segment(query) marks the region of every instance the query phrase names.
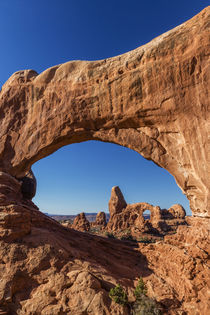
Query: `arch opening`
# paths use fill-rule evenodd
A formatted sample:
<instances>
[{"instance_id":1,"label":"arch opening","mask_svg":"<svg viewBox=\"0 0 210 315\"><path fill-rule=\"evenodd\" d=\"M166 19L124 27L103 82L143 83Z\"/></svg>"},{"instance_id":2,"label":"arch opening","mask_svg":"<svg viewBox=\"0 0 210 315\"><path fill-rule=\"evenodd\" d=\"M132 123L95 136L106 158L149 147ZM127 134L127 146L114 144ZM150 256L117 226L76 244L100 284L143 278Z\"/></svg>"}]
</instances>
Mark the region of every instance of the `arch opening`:
<instances>
[{"instance_id":1,"label":"arch opening","mask_svg":"<svg viewBox=\"0 0 210 315\"><path fill-rule=\"evenodd\" d=\"M53 214L77 214L81 212L94 213L101 211L108 212L108 203L111 187L117 185L121 188L128 203L145 202L159 206L162 208L168 208L175 203L181 203L187 211L187 214L191 215L190 209L187 198L183 195L170 174L165 170L157 166L152 162L145 159L136 152L127 148L115 144L98 141L90 141L69 145L64 147L33 165L32 169L37 179L38 189L34 201L43 212Z\"/></svg>"},{"instance_id":2,"label":"arch opening","mask_svg":"<svg viewBox=\"0 0 210 315\"><path fill-rule=\"evenodd\" d=\"M151 213L149 209L145 209L142 214L145 221L146 220L150 220L151 216Z\"/></svg>"}]
</instances>

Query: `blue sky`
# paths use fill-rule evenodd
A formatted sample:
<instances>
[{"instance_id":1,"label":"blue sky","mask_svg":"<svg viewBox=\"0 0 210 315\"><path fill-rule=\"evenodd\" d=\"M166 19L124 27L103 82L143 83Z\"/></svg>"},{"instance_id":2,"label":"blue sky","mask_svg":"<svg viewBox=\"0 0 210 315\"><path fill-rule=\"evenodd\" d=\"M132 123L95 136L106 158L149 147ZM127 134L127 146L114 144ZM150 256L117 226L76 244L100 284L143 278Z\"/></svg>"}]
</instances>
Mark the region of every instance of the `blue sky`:
<instances>
[{"instance_id":1,"label":"blue sky","mask_svg":"<svg viewBox=\"0 0 210 315\"><path fill-rule=\"evenodd\" d=\"M137 0L108 0L104 1L85 0L0 0L0 21L1 41L0 60L1 64L0 81L0 86L16 71L23 69L33 69L40 73L48 67L71 60L92 60L101 59L124 53L146 43L159 35L184 22L198 13L209 4L209 1L201 0L178 0L174 1L164 0L143 1ZM147 161L134 151L112 144L91 141L68 146L59 150L52 155L36 163L33 168L38 184L37 194L34 200L43 212L69 214L84 211L88 212L107 211L111 187L119 184L128 203L144 201L159 205L167 208L174 203L182 203L189 213L189 203L176 184L172 176L166 171L158 167L154 163Z\"/></svg>"}]
</instances>

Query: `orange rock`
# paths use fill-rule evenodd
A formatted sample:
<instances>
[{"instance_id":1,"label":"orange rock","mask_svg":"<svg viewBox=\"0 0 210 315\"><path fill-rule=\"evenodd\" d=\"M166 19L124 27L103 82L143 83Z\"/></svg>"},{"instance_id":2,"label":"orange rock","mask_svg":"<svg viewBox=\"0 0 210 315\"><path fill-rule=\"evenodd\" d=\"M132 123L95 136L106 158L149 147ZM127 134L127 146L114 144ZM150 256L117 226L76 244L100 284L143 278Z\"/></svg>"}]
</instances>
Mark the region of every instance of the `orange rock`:
<instances>
[{"instance_id":1,"label":"orange rock","mask_svg":"<svg viewBox=\"0 0 210 315\"><path fill-rule=\"evenodd\" d=\"M210 313L210 301L209 297L210 281L210 275L208 270L210 246L210 219L203 220L198 218L191 218L188 220L189 226L178 226L177 234L170 236L165 236L164 241L154 244L146 246L140 246L141 253L142 253L148 258L148 267L152 269L154 273L148 277L149 294L153 295L155 291L155 297L159 300L165 300L166 304L168 303L168 308L177 303L179 309L188 314L192 315L200 314L204 315ZM158 284L160 278L164 279L168 283L173 283L173 289L178 295L172 300L167 296L170 292L164 292Z\"/></svg>"},{"instance_id":2,"label":"orange rock","mask_svg":"<svg viewBox=\"0 0 210 315\"><path fill-rule=\"evenodd\" d=\"M77 314L83 313L96 314L127 315L129 310L111 302L108 296L109 289L118 283L125 287L132 298L134 282L142 275L147 285L149 295L155 297L163 306L167 314L176 314L205 315L210 313L209 296L209 219L210 215L209 202L209 166L207 162L209 86L209 6L200 13L185 23L162 35L145 45L123 55L95 62L74 61L50 68L39 75L33 70L19 71L12 75L2 88L0 95L0 254L0 312L6 314ZM177 234L166 238L164 242L148 245L143 244L134 249L117 240L111 240L66 228L38 211L36 206L30 201L35 191L35 180L28 173L34 163L65 145L88 140L98 140L116 143L132 149L169 171L175 178L177 183L188 198L194 218L187 218L188 226L179 226ZM110 210L115 216L123 216L127 203L111 202ZM135 216L130 209L127 214ZM160 211L156 208L156 215Z\"/></svg>"},{"instance_id":3,"label":"orange rock","mask_svg":"<svg viewBox=\"0 0 210 315\"><path fill-rule=\"evenodd\" d=\"M127 204L124 199L123 195L119 187L118 186L114 186L113 188L112 186L111 197L109 201L109 209L110 217L114 216L115 214L123 212L121 211L126 208Z\"/></svg>"},{"instance_id":4,"label":"orange rock","mask_svg":"<svg viewBox=\"0 0 210 315\"><path fill-rule=\"evenodd\" d=\"M95 227L97 226L103 228L105 228L107 223L106 220L106 214L104 212L101 212L97 213L95 222L93 222L92 221L91 226Z\"/></svg>"},{"instance_id":5,"label":"orange rock","mask_svg":"<svg viewBox=\"0 0 210 315\"><path fill-rule=\"evenodd\" d=\"M89 231L90 227L90 223L86 218L85 213L81 213L79 214L78 214L74 220L72 226L71 224L71 228L72 228L79 231Z\"/></svg>"},{"instance_id":6,"label":"orange rock","mask_svg":"<svg viewBox=\"0 0 210 315\"><path fill-rule=\"evenodd\" d=\"M107 225L107 230L110 232L120 232L131 228L133 231L137 229L142 232L154 232L158 233L162 231L172 230L171 225L177 225L185 223L185 212L184 208L180 205L175 205L170 208L170 212L164 209L163 212L159 206L154 206L148 203L143 202L132 204L128 204L127 207L122 193L118 186L116 194L116 187L112 187L111 198L109 202L110 217L109 221ZM143 215L145 210L150 210L150 219L146 221ZM121 200L123 200L123 206L121 206ZM165 220L170 218L170 222ZM175 222L171 219L176 219Z\"/></svg>"},{"instance_id":7,"label":"orange rock","mask_svg":"<svg viewBox=\"0 0 210 315\"><path fill-rule=\"evenodd\" d=\"M169 213L171 213L174 218L179 218L184 219L186 215L186 212L184 208L179 204L177 204L173 205L169 210L168 208Z\"/></svg>"},{"instance_id":8,"label":"orange rock","mask_svg":"<svg viewBox=\"0 0 210 315\"><path fill-rule=\"evenodd\" d=\"M1 126L0 133L0 170L14 176L19 179L25 176L36 161L52 153L64 145L89 140L98 140L116 143L132 149L169 171L175 178L177 183L190 201L190 205L194 215L205 217L209 215L209 178L207 168L208 116L209 69L208 65L209 37L208 23L210 10L208 6L202 12L185 23L162 35L145 45L123 55L98 61L73 61L50 68L38 75L34 70L18 71L4 84L0 93Z\"/></svg>"}]
</instances>

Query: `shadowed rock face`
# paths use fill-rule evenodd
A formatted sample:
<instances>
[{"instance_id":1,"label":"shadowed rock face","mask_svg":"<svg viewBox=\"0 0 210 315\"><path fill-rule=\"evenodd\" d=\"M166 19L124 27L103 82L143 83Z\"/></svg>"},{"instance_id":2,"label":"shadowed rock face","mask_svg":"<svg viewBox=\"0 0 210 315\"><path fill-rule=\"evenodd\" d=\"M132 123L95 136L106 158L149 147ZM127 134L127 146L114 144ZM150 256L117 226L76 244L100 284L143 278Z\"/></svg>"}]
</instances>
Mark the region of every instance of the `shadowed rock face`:
<instances>
[{"instance_id":1,"label":"shadowed rock face","mask_svg":"<svg viewBox=\"0 0 210 315\"><path fill-rule=\"evenodd\" d=\"M99 61L73 61L53 67L38 75L34 70L19 71L12 75L2 88L0 95L0 116L1 120L0 141L0 171L8 173L18 178L22 178L29 171L32 164L55 151L65 145L90 140L98 140L120 144L136 151L146 158L166 169L175 177L177 183L188 197L193 214L202 217L209 216L208 202L209 180L207 173L207 124L209 100L208 96L209 82L209 32L208 28L209 8L205 8L201 13L185 23L162 35L145 45L123 55Z\"/></svg>"},{"instance_id":2,"label":"shadowed rock face","mask_svg":"<svg viewBox=\"0 0 210 315\"><path fill-rule=\"evenodd\" d=\"M32 171L31 170L22 178L21 179L21 183L22 181L21 187L21 191L24 199L28 199L30 200L35 196L36 192L36 179Z\"/></svg>"}]
</instances>

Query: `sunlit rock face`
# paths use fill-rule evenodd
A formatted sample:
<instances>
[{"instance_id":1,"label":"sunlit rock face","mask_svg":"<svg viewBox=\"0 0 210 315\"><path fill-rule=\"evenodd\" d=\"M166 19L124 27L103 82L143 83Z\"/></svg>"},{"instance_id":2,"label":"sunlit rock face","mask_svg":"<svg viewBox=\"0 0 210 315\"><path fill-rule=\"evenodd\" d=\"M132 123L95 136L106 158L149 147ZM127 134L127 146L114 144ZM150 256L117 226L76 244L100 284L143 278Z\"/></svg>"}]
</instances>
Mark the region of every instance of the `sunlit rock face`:
<instances>
[{"instance_id":1,"label":"sunlit rock face","mask_svg":"<svg viewBox=\"0 0 210 315\"><path fill-rule=\"evenodd\" d=\"M207 140L208 130L207 125L209 98L209 31L208 27L209 13L209 8L205 8L201 13L185 23L162 35L145 45L123 55L99 61L73 61L50 68L38 75L34 70L27 70L19 71L12 75L2 88L0 95L1 128L0 133L0 170L20 178L24 176L34 162L50 154L64 145L87 140L100 140L116 143L131 148L170 172L175 178L182 190L188 197L193 214L202 217L209 216L208 207L209 178L207 170Z\"/></svg>"},{"instance_id":2,"label":"sunlit rock face","mask_svg":"<svg viewBox=\"0 0 210 315\"><path fill-rule=\"evenodd\" d=\"M186 215L186 212L184 208L179 204L177 204L173 205L172 207L170 207L168 211L169 211L174 218L179 218L184 219Z\"/></svg>"},{"instance_id":3,"label":"sunlit rock face","mask_svg":"<svg viewBox=\"0 0 210 315\"><path fill-rule=\"evenodd\" d=\"M118 186L114 186L113 188L112 186L111 197L109 201L109 211L111 219L115 214L121 213L125 207L126 209L127 204L121 191L119 187Z\"/></svg>"},{"instance_id":4,"label":"sunlit rock face","mask_svg":"<svg viewBox=\"0 0 210 315\"><path fill-rule=\"evenodd\" d=\"M106 216L105 212L98 212L96 216L96 218L94 222L91 222L91 226L94 227L98 227L102 229L106 227L107 224L106 220Z\"/></svg>"},{"instance_id":5,"label":"sunlit rock face","mask_svg":"<svg viewBox=\"0 0 210 315\"><path fill-rule=\"evenodd\" d=\"M209 166L207 159L209 104L209 22L210 8L206 7L202 12L185 23L162 35L145 45L123 55L99 61L74 61L53 67L39 74L32 70L19 71L12 75L2 88L0 95L0 247L0 314L79 314L78 309L84 314L128 314L128 310L112 302L108 295L109 289L120 282L132 298L133 286L139 276L143 276L148 288L148 294L155 297L165 309L167 314L176 314L205 315L210 313L208 290L209 238L210 217L209 200ZM180 226L176 235L168 237L164 242L142 246L135 250L120 243L65 228L40 212L31 200L35 193L36 187L35 180L30 173L31 166L40 159L49 155L64 145L81 142L87 140L97 140L119 144L132 149L169 171L188 198L194 218L189 219L188 226Z\"/></svg>"},{"instance_id":6,"label":"sunlit rock face","mask_svg":"<svg viewBox=\"0 0 210 315\"><path fill-rule=\"evenodd\" d=\"M145 202L141 202L133 204L127 204L121 191L118 186L113 186L111 192L111 196L109 202L109 206L110 218L106 228L110 232L120 232L129 229L132 233L136 231L143 232L158 233L170 230L170 225L186 224L185 218L186 214L185 209L181 205L177 204L173 205L169 210L163 209L163 210L158 206L154 206L150 204ZM149 219L145 220L144 213L147 209L150 213Z\"/></svg>"},{"instance_id":7,"label":"sunlit rock face","mask_svg":"<svg viewBox=\"0 0 210 315\"><path fill-rule=\"evenodd\" d=\"M75 229L79 231L89 231L90 227L90 224L85 215L85 213L82 213L78 214L75 218L71 227L71 228Z\"/></svg>"}]
</instances>

